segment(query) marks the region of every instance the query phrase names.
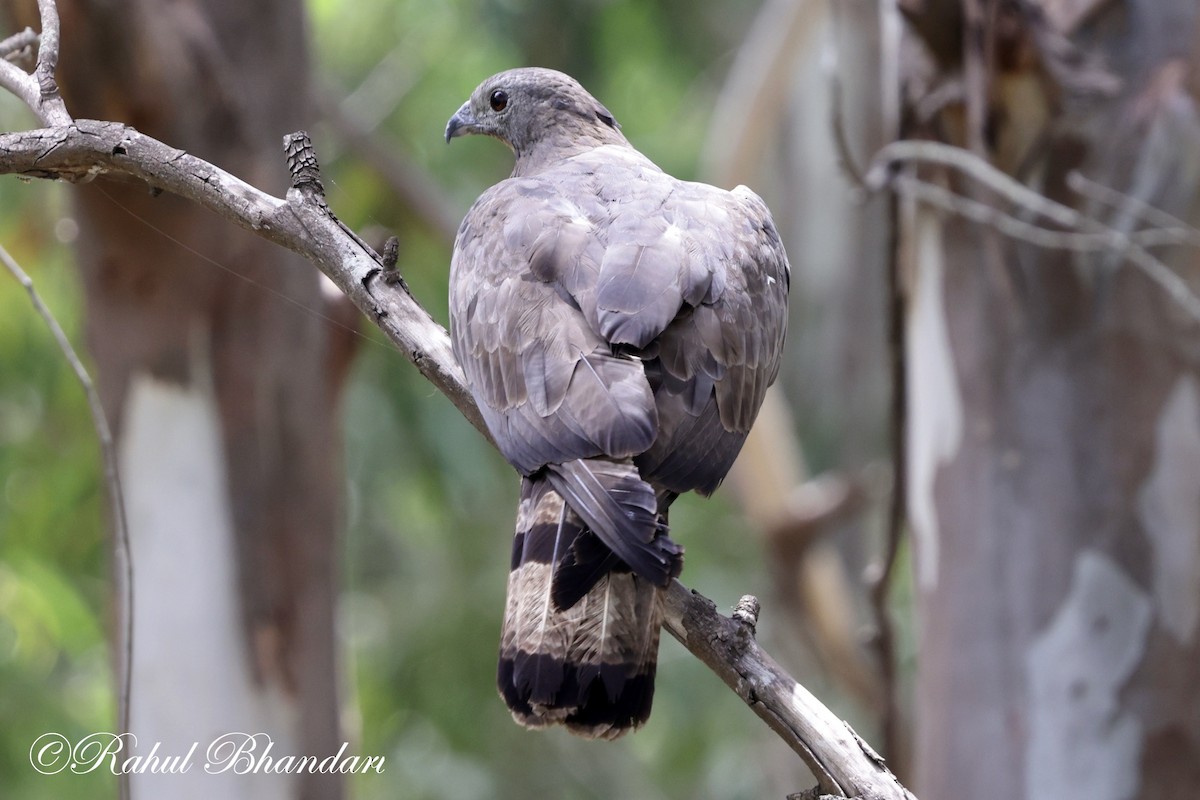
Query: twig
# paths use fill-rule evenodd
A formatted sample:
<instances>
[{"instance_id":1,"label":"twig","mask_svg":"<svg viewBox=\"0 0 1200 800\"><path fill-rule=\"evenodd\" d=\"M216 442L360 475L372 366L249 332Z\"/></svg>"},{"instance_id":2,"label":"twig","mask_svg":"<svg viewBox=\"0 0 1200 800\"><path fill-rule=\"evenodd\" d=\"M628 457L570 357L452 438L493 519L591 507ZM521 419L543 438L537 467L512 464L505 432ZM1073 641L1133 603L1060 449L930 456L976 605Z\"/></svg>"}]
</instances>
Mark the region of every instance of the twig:
<instances>
[{"instance_id":1,"label":"twig","mask_svg":"<svg viewBox=\"0 0 1200 800\"><path fill-rule=\"evenodd\" d=\"M43 124L55 124L51 121L37 112L40 104L40 92L36 82L31 75L9 60L0 57L0 86L19 98L23 103L37 113Z\"/></svg>"},{"instance_id":2,"label":"twig","mask_svg":"<svg viewBox=\"0 0 1200 800\"><path fill-rule=\"evenodd\" d=\"M865 176L866 185L874 191L889 186L950 212L993 227L1006 235L1041 247L1079 251L1114 250L1126 258L1160 288L1193 319L1200 322L1200 299L1182 278L1144 248L1149 246L1188 243L1194 234L1177 226L1127 233L1116 230L1073 209L1035 192L966 150L933 141L898 141L880 148ZM1046 218L1069 230L1058 231L1034 225L981 201L965 197L935 184L897 172L893 167L900 162L931 163L956 169L1023 209Z\"/></svg>"},{"instance_id":3,"label":"twig","mask_svg":"<svg viewBox=\"0 0 1200 800\"><path fill-rule=\"evenodd\" d=\"M38 106L34 109L46 123L56 125L69 124L72 120L59 93L55 77L59 55L60 37L59 17L54 0L38 0L41 28L36 66L33 75L39 90Z\"/></svg>"},{"instance_id":4,"label":"twig","mask_svg":"<svg viewBox=\"0 0 1200 800\"><path fill-rule=\"evenodd\" d=\"M864 179L869 189L876 191L884 188L893 181L894 173L893 167L900 163L929 163L953 168L983 184L1015 204L1042 215L1064 227L1073 228L1082 224L1083 215L1073 209L1057 203L1030 189L965 149L934 141L901 140L884 145L872 158Z\"/></svg>"},{"instance_id":5,"label":"twig","mask_svg":"<svg viewBox=\"0 0 1200 800\"><path fill-rule=\"evenodd\" d=\"M889 607L890 590L906 521L908 400L908 369L906 332L907 298L902 274L899 209L898 199L892 196L889 203L889 267L887 275L888 352L891 383L891 417L890 446L892 466L892 486L888 510L884 549L875 572L869 579L869 599L875 626L875 634L872 641L879 663L883 701L882 720L884 751L893 760L900 759L902 728L896 673L896 651L894 627Z\"/></svg>"},{"instance_id":6,"label":"twig","mask_svg":"<svg viewBox=\"0 0 1200 800\"><path fill-rule=\"evenodd\" d=\"M73 121L66 108L58 91L54 76L58 59L59 29L57 10L53 0L38 0L42 21L42 34L38 37L39 45L36 67L32 76L6 58L0 58L0 85L22 100L45 125L56 126L70 125ZM5 39L5 45L23 34Z\"/></svg>"},{"instance_id":7,"label":"twig","mask_svg":"<svg viewBox=\"0 0 1200 800\"><path fill-rule=\"evenodd\" d=\"M1042 227L1019 218L988 204L959 194L942 186L907 175L897 175L891 182L899 191L942 209L973 221L996 229L1005 235L1043 248L1069 250L1083 253L1105 251L1119 248L1125 238L1142 246L1156 246L1188 243L1190 233L1173 229L1153 229L1130 234L1123 234L1114 230L1095 233L1056 230Z\"/></svg>"},{"instance_id":8,"label":"twig","mask_svg":"<svg viewBox=\"0 0 1200 800\"><path fill-rule=\"evenodd\" d=\"M344 231L322 203L314 202L299 188L290 189L286 201L273 197L208 163L117 123L80 120L75 126L0 135L0 173L79 181L104 173L129 175L203 205L231 222L305 256L334 281L461 412L486 435L486 430L451 351L448 335L401 286L381 279L382 264ZM713 605L676 583L668 594L667 630L740 692L753 709L803 755L827 793L901 799L911 797L854 733L789 676L752 641L731 652L728 635L733 622L717 613Z\"/></svg>"},{"instance_id":9,"label":"twig","mask_svg":"<svg viewBox=\"0 0 1200 800\"><path fill-rule=\"evenodd\" d=\"M739 604L739 620L718 614L712 602L675 580L666 594L664 627L736 692L805 762L817 780L821 793L845 797L914 799L887 768L883 760L862 741L853 730L784 671L754 640L753 630L757 620L756 604L743 599Z\"/></svg>"},{"instance_id":10,"label":"twig","mask_svg":"<svg viewBox=\"0 0 1200 800\"><path fill-rule=\"evenodd\" d=\"M868 190L877 191L890 183L903 183L907 191L919 194L921 199L990 226L1000 228L1004 234L1047 248L1092 251L1111 249L1127 242L1143 247L1196 243L1200 238L1200 232L1174 217L1126 195L1095 183L1074 172L1068 178L1068 186L1081 194L1106 198L1105 202L1135 209L1148 220L1152 211L1156 213L1159 227L1127 234L1109 228L1074 209L1052 200L1033 190L964 149L938 142L903 140L888 144L876 153L863 180ZM1016 206L1046 218L1069 230L1061 231L1034 225L987 204L960 195L928 182L898 174L893 168L900 163L929 163L953 168L991 189ZM1081 233L1078 228L1090 228L1092 232ZM948 206L962 202L961 209Z\"/></svg>"},{"instance_id":11,"label":"twig","mask_svg":"<svg viewBox=\"0 0 1200 800\"><path fill-rule=\"evenodd\" d=\"M961 148L934 141L901 140L884 146L873 157L864 179L867 189L877 191L892 183L903 182L914 191L923 191L918 185L935 189L920 199L942 206L950 198L965 200L963 215L992 226L1011 225L1005 234L1048 248L1086 251L1108 249L1126 242L1143 247L1189 243L1200 233L1162 211L1155 210L1168 223L1158 228L1126 234L1109 228L1074 209L1050 199L1026 186L984 160ZM1033 225L993 207L961 196L930 183L898 174L893 168L899 163L927 163L953 168L984 185L1015 205L1071 230L1057 231ZM1076 172L1068 184L1081 194L1088 185L1094 195L1103 190L1111 202L1140 204L1141 214L1148 214L1148 204L1089 181ZM1078 228L1090 228L1092 233L1079 233Z\"/></svg>"},{"instance_id":12,"label":"twig","mask_svg":"<svg viewBox=\"0 0 1200 800\"><path fill-rule=\"evenodd\" d=\"M39 38L37 33L27 26L23 31L14 34L0 41L0 59L10 60L16 58L24 58Z\"/></svg>"},{"instance_id":13,"label":"twig","mask_svg":"<svg viewBox=\"0 0 1200 800\"><path fill-rule=\"evenodd\" d=\"M1147 247L1157 244L1186 244L1200 247L1200 230L1178 218L1142 200L1095 182L1077 171L1071 171L1067 176L1067 186L1081 196L1106 205L1118 211L1131 214L1134 218L1156 226L1157 230L1153 229L1130 234L1130 238ZM1150 234L1158 234L1165 238L1169 236L1174 238L1170 241L1155 242L1147 239Z\"/></svg>"},{"instance_id":14,"label":"twig","mask_svg":"<svg viewBox=\"0 0 1200 800\"><path fill-rule=\"evenodd\" d=\"M1069 39L1072 26L1079 24L1082 19L1095 13L1099 4L1073 3L1050 4L1040 1L1018 0L1016 7L1024 18L1027 30L1031 31L1043 67L1060 88L1077 96L1107 98L1116 95L1122 87L1122 80L1107 69L1092 56L1083 52ZM1057 21L1046 19L1049 10L1054 10Z\"/></svg>"},{"instance_id":15,"label":"twig","mask_svg":"<svg viewBox=\"0 0 1200 800\"><path fill-rule=\"evenodd\" d=\"M29 276L4 247L0 245L0 261L25 289L34 308L51 332L56 343L83 388L101 450L115 541L114 551L116 562L114 572L118 585L116 594L120 602L117 649L118 657L117 673L119 677L118 714L118 729L120 733L128 732L130 719L131 675L133 632L133 570L129 533L116 451L104 409L93 381L56 318L43 301ZM124 800L129 797L129 774L118 775L119 796Z\"/></svg>"},{"instance_id":16,"label":"twig","mask_svg":"<svg viewBox=\"0 0 1200 800\"><path fill-rule=\"evenodd\" d=\"M1183 310L1196 321L1200 323L1200 299L1180 276L1147 251L1137 242L1149 241L1155 244L1177 244L1186 242L1186 238L1173 231L1144 231L1137 234L1128 234L1106 227L1101 223L1084 219L1083 224L1103 232L1091 234L1052 231L1032 225L985 204L956 194L939 186L906 176L899 176L895 183L901 190L948 211L991 226L1008 236L1046 248L1071 250L1081 252L1112 250L1122 255L1162 289Z\"/></svg>"},{"instance_id":17,"label":"twig","mask_svg":"<svg viewBox=\"0 0 1200 800\"><path fill-rule=\"evenodd\" d=\"M60 38L59 18L56 5L53 0L39 0L38 4L41 23L41 32L36 65L33 75L38 83L43 103L58 96L58 89L55 76L59 54Z\"/></svg>"}]
</instances>

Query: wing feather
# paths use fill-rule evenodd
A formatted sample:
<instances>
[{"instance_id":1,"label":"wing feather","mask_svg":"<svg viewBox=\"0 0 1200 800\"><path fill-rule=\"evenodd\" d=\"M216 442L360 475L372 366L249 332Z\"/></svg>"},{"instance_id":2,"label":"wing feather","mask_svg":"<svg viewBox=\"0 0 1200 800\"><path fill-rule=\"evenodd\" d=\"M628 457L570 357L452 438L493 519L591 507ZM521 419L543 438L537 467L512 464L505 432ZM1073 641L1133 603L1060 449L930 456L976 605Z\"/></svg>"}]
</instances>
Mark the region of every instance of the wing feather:
<instances>
[{"instance_id":1,"label":"wing feather","mask_svg":"<svg viewBox=\"0 0 1200 800\"><path fill-rule=\"evenodd\" d=\"M715 489L731 465L778 370L785 331L789 269L780 239L762 200L744 186L728 192L705 185L676 181L628 147L599 147L535 176L510 179L494 186L477 201L461 227L452 264L451 316L455 351L502 453L525 474L583 459L635 459L641 479L677 492ZM643 526L621 557L640 558L649 573L662 573L642 549L653 534ZM616 550L618 542L598 529L606 545Z\"/></svg>"}]
</instances>

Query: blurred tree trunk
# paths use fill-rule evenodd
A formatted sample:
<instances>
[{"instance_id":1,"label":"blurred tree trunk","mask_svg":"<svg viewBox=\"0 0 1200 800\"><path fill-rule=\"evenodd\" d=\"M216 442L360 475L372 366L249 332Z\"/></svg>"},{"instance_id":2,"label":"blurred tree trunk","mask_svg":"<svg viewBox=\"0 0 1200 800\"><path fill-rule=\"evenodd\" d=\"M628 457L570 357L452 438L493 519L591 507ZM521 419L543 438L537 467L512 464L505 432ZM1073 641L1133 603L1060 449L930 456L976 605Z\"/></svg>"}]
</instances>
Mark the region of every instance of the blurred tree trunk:
<instances>
[{"instance_id":1,"label":"blurred tree trunk","mask_svg":"<svg viewBox=\"0 0 1200 800\"><path fill-rule=\"evenodd\" d=\"M196 741L201 765L209 742L232 732L268 734L274 756L333 754L340 746L334 628L334 537L339 517L340 449L335 410L349 355L348 334L318 317L327 310L316 271L295 257L176 197L151 195L145 187L102 180L77 190L78 254L85 284L89 342L107 411L115 424L126 490L135 570L131 726L142 755L159 742L163 754L182 754ZM121 120L278 194L287 186L280 137L309 123L307 34L301 0L179 0L59 0L64 41L58 74L70 109L77 117ZM187 775L134 775L134 797L337 798L343 789L332 775L208 775L196 765Z\"/></svg>"},{"instance_id":2,"label":"blurred tree trunk","mask_svg":"<svg viewBox=\"0 0 1200 800\"><path fill-rule=\"evenodd\" d=\"M914 530L921 630L916 791L925 800L1053 797L1057 800L1191 799L1200 788L1200 325L1141 271L1113 251L1086 254L1042 249L925 206L906 205L901 213L904 259L911 283L908 325L910 511ZM1123 233L1140 228L1137 200L1200 225L1200 116L1197 111L1200 19L1195 0L1024 0L902 1L932 56L925 71L908 61L905 76L920 98L909 108L910 134L940 139L972 150L1027 185ZM995 195L947 170L926 167L911 173L1004 208ZM1200 286L1197 250L1177 247L1154 251L1196 291ZM1067 186L1072 170L1136 199L1114 204L1082 196Z\"/></svg>"}]
</instances>

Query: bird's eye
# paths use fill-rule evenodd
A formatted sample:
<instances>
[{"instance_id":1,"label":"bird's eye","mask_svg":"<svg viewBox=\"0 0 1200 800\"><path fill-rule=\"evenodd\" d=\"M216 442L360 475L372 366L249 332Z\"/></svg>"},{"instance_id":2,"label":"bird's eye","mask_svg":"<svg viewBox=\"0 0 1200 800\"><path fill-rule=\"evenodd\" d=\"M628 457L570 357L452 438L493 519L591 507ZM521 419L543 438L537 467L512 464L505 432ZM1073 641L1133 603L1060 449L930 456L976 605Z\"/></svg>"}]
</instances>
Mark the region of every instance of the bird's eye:
<instances>
[{"instance_id":1,"label":"bird's eye","mask_svg":"<svg viewBox=\"0 0 1200 800\"><path fill-rule=\"evenodd\" d=\"M496 112L500 112L504 110L508 103L508 94L502 90L497 89L491 93L489 100L491 109Z\"/></svg>"}]
</instances>

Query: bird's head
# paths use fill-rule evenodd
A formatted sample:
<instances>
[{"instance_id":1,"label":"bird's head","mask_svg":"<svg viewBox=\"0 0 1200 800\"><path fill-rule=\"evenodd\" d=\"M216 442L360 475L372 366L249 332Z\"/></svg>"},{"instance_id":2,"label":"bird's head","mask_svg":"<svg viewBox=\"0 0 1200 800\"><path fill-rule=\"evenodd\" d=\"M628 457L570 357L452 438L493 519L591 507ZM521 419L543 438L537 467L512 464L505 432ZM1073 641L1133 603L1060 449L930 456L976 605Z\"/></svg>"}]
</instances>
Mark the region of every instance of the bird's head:
<instances>
[{"instance_id":1,"label":"bird's head","mask_svg":"<svg viewBox=\"0 0 1200 800\"><path fill-rule=\"evenodd\" d=\"M490 135L504 142L520 157L543 146L616 143L625 143L613 115L574 79L563 73L545 68L520 68L499 73L482 82L448 122L445 132L447 142L458 136L473 134Z\"/></svg>"}]
</instances>

